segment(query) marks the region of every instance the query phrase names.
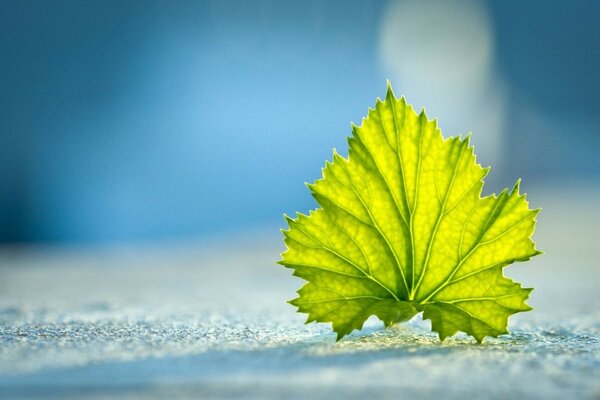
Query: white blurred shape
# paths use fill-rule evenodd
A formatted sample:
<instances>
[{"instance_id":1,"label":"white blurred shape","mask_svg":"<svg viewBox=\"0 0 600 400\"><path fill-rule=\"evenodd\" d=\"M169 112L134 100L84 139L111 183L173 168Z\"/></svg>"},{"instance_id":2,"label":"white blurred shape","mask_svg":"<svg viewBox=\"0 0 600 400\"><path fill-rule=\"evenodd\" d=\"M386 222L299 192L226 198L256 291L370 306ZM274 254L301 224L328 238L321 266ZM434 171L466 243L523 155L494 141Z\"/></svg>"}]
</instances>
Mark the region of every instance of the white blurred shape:
<instances>
[{"instance_id":1,"label":"white blurred shape","mask_svg":"<svg viewBox=\"0 0 600 400\"><path fill-rule=\"evenodd\" d=\"M440 89L460 88L466 86L467 91L478 85L490 69L492 48L492 35L487 14L481 3L473 2L468 6L456 1L435 1L413 2L394 1L390 5L383 20L380 43L382 59L385 65L406 78L421 81L431 87L440 86Z\"/></svg>"},{"instance_id":2,"label":"white blurred shape","mask_svg":"<svg viewBox=\"0 0 600 400\"><path fill-rule=\"evenodd\" d=\"M394 86L397 95L403 95L418 109L426 104L429 118L438 117L445 137L473 132L472 142L476 147L477 160L484 165L493 165L495 171L499 170L503 152L502 131L505 119L506 93L505 87L494 71L494 59L493 32L490 19L484 4L479 1L437 0L431 1L412 2L396 0L390 3L385 11L380 27L379 44L379 55L385 71Z\"/></svg>"}]
</instances>

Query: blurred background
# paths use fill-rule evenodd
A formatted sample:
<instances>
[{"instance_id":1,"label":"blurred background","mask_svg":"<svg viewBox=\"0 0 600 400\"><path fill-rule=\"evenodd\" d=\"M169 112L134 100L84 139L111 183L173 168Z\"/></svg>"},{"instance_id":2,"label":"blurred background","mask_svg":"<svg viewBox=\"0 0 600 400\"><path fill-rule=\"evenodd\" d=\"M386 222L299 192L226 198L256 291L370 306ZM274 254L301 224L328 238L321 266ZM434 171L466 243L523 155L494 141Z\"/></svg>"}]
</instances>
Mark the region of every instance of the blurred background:
<instances>
[{"instance_id":1,"label":"blurred background","mask_svg":"<svg viewBox=\"0 0 600 400\"><path fill-rule=\"evenodd\" d=\"M411 398L463 398L599 399L600 279L600 195L600 1L433 1L117 0L0 0L0 392L8 399L301 398L312 392L328 399L397 398L400 392ZM460 334L441 345L421 317L386 331L373 316L362 331L336 343L328 323L303 325L305 318L286 303L302 283L285 268L274 265L284 247L278 229L284 225L282 214L317 208L303 182L316 180L335 147L345 156L351 121L359 124L377 98L386 96L386 80L418 110L425 106L447 137L470 132L480 164L493 166L483 191L488 193L512 186L519 176L532 207L542 207L534 238L544 255L507 269L507 276L535 289L529 302L536 310L510 318L511 335L484 342L492 346L470 346L471 340Z\"/></svg>"},{"instance_id":2,"label":"blurred background","mask_svg":"<svg viewBox=\"0 0 600 400\"><path fill-rule=\"evenodd\" d=\"M523 177L523 189L546 188L558 195L575 187L596 187L600 177L600 115L596 109L600 104L600 1L525 1L267 1L22 1L0 1L0 243L133 243L198 238L259 227L283 226L282 214L316 207L302 182L315 180L334 146L344 154L351 121L358 123L378 96L384 97L388 77L398 95L403 95L418 109L426 105L429 117L437 117L445 137L472 131L479 162L493 166L486 192L513 185L515 178ZM534 206L544 205L541 196L532 196Z\"/></svg>"}]
</instances>

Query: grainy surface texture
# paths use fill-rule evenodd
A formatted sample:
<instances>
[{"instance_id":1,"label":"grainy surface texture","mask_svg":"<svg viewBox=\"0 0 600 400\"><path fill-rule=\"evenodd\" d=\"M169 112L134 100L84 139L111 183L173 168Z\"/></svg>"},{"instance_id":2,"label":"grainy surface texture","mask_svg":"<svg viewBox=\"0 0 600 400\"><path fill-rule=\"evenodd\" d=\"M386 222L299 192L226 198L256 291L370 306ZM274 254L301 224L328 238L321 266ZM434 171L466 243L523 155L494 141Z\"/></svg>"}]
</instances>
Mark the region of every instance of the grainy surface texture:
<instances>
[{"instance_id":1,"label":"grainy surface texture","mask_svg":"<svg viewBox=\"0 0 600 400\"><path fill-rule=\"evenodd\" d=\"M304 318L285 303L303 283L274 262L283 248L276 228L265 233L243 233L206 241L151 248L69 249L43 248L3 249L0 255L0 399L48 398L125 399L168 398L325 398L330 399L397 398L565 398L600 399L600 315L598 257L599 213L596 209L600 195L592 193L538 189L532 206L544 205L535 239L546 255L505 269L506 275L535 288L530 301L536 310L513 317L509 324L512 333L477 345L473 339L460 334L441 343L429 330L429 322L416 319L385 331L377 320L370 319L362 332L355 332L337 343L329 325L303 325Z\"/></svg>"}]
</instances>

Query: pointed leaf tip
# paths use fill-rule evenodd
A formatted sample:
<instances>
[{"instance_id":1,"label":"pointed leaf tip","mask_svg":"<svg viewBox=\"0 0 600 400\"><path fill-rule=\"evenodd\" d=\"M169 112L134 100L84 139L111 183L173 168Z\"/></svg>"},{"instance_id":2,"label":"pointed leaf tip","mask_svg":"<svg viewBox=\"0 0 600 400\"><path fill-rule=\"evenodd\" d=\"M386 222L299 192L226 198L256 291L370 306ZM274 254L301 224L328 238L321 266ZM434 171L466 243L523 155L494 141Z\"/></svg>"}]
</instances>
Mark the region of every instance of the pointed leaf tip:
<instances>
[{"instance_id":1,"label":"pointed leaf tip","mask_svg":"<svg viewBox=\"0 0 600 400\"><path fill-rule=\"evenodd\" d=\"M395 100L397 99L393 90L391 82L388 80L387 80L386 99L387 100Z\"/></svg>"},{"instance_id":2,"label":"pointed leaf tip","mask_svg":"<svg viewBox=\"0 0 600 400\"><path fill-rule=\"evenodd\" d=\"M518 178L513 188L513 192L519 194L519 191L521 183L521 178Z\"/></svg>"}]
</instances>

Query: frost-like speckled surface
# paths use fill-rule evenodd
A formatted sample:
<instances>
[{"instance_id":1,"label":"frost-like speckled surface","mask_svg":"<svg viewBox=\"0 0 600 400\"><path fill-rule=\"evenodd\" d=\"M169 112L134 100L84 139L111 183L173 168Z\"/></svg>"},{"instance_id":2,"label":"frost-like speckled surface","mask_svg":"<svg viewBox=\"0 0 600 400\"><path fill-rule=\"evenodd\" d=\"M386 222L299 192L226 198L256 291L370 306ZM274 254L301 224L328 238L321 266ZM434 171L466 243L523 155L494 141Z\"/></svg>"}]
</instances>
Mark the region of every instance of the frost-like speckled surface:
<instances>
[{"instance_id":1,"label":"frost-like speckled surface","mask_svg":"<svg viewBox=\"0 0 600 400\"><path fill-rule=\"evenodd\" d=\"M519 271L505 270L508 276L535 288L530 300L535 311L513 317L508 323L512 334L485 340L482 346L463 334L441 342L429 330L429 321L415 320L383 331L379 321L370 319L362 332L350 335L337 343L329 325L303 325L304 317L284 301L293 297L299 281L274 263L283 247L276 228L264 236L256 233L162 248L118 249L5 249L0 252L0 399L48 398L52 399L241 398L320 398L333 399L394 398L496 398L591 399L600 398L600 315L597 234L600 219L593 206L600 197L592 192L570 197L565 191L531 190L531 200L545 199L536 238L546 253Z\"/></svg>"},{"instance_id":2,"label":"frost-like speckled surface","mask_svg":"<svg viewBox=\"0 0 600 400\"><path fill-rule=\"evenodd\" d=\"M308 392L323 397L367 398L371 393L392 396L400 392L413 398L443 395L444 399L477 396L505 398L517 395L528 398L592 398L600 393L598 383L594 381L600 367L598 329L572 322L542 329L515 329L512 335L486 341L485 345L476 345L471 338L460 336L441 344L422 322L416 321L402 327L385 330L373 326L361 335L354 335L336 344L326 327L311 325L305 327L290 319L263 321L257 317L215 316L203 315L149 321L145 316L123 318L109 312L93 319L46 323L34 322L3 330L2 354L4 362L0 387L6 397L110 397L116 395L133 398L162 397L175 393L192 397L261 398L267 397L304 398ZM43 321L49 317L40 315L33 319Z\"/></svg>"}]
</instances>

